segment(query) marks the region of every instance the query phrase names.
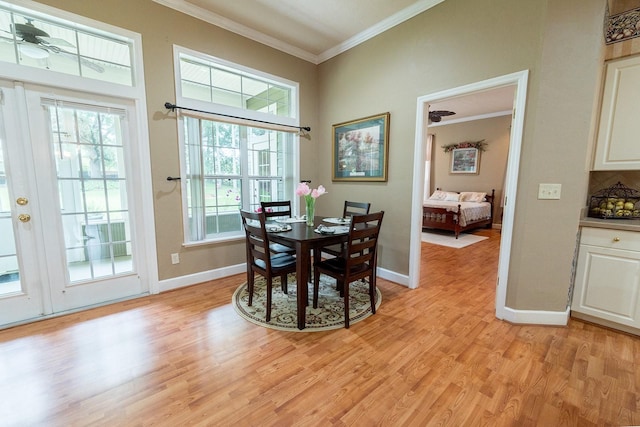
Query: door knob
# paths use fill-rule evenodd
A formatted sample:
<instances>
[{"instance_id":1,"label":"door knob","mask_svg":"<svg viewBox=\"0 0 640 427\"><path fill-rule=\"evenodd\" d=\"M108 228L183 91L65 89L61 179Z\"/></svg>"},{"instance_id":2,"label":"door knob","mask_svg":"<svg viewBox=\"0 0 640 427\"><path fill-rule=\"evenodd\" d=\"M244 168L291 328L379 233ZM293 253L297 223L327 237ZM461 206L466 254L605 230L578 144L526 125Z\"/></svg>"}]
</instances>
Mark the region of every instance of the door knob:
<instances>
[{"instance_id":1,"label":"door knob","mask_svg":"<svg viewBox=\"0 0 640 427\"><path fill-rule=\"evenodd\" d=\"M28 204L28 199L23 197L20 197L16 199L16 203L21 206Z\"/></svg>"},{"instance_id":2,"label":"door knob","mask_svg":"<svg viewBox=\"0 0 640 427\"><path fill-rule=\"evenodd\" d=\"M24 223L29 222L31 218L29 214L20 214L18 217L19 220Z\"/></svg>"}]
</instances>

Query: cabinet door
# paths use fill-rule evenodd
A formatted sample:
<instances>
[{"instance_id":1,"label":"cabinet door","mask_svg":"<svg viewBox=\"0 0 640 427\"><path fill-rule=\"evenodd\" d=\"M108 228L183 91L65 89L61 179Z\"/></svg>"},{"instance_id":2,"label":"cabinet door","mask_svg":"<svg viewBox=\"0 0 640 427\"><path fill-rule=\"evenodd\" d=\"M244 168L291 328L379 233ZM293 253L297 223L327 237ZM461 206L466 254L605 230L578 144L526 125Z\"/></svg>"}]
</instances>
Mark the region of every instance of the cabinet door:
<instances>
[{"instance_id":1,"label":"cabinet door","mask_svg":"<svg viewBox=\"0 0 640 427\"><path fill-rule=\"evenodd\" d=\"M640 252L586 245L580 245L573 298L571 309L575 311L621 324L640 328Z\"/></svg>"},{"instance_id":2,"label":"cabinet door","mask_svg":"<svg viewBox=\"0 0 640 427\"><path fill-rule=\"evenodd\" d=\"M640 145L637 140L640 133L640 88L640 56L635 56L608 62L606 66L605 84L602 101L594 162L594 170L621 170L640 169Z\"/></svg>"}]
</instances>

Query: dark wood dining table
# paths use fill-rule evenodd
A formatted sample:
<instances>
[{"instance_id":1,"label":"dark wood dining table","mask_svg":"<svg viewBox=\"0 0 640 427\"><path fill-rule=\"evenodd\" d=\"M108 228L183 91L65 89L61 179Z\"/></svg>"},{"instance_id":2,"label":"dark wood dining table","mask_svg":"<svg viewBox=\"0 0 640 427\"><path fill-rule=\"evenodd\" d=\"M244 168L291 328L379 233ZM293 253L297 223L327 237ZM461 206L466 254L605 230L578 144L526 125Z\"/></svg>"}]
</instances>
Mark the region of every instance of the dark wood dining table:
<instances>
[{"instance_id":1,"label":"dark wood dining table","mask_svg":"<svg viewBox=\"0 0 640 427\"><path fill-rule=\"evenodd\" d=\"M334 234L321 234L314 231L323 221L327 217L316 216L314 219L314 226L307 226L306 222L295 222L290 224L292 228L290 231L269 233L270 240L296 249L296 272L297 294L297 323L298 329L305 329L306 309L308 302L308 290L309 274L311 263L311 254L313 250L314 256L320 256L320 249L325 246L348 241L348 233ZM329 226L336 225L324 223Z\"/></svg>"}]
</instances>

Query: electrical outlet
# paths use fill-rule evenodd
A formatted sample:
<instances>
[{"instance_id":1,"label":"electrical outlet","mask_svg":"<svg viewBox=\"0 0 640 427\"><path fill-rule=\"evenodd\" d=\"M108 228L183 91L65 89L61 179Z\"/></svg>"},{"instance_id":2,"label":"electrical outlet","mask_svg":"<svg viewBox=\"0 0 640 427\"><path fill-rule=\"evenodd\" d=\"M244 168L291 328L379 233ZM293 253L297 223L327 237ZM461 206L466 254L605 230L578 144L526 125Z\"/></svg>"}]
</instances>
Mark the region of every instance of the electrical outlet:
<instances>
[{"instance_id":1,"label":"electrical outlet","mask_svg":"<svg viewBox=\"0 0 640 427\"><path fill-rule=\"evenodd\" d=\"M172 264L176 264L180 263L180 258L178 253L172 253L171 256L171 260Z\"/></svg>"},{"instance_id":2,"label":"electrical outlet","mask_svg":"<svg viewBox=\"0 0 640 427\"><path fill-rule=\"evenodd\" d=\"M538 199L545 199L550 200L548 199L556 200L560 199L561 189L561 184L541 183L539 185Z\"/></svg>"}]
</instances>

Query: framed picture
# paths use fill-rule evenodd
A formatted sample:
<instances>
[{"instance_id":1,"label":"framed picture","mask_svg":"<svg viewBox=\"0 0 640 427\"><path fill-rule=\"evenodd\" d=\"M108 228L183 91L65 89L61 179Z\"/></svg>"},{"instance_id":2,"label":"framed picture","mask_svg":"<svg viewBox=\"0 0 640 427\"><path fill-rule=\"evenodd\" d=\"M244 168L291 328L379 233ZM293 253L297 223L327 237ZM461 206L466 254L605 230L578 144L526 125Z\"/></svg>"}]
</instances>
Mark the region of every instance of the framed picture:
<instances>
[{"instance_id":1,"label":"framed picture","mask_svg":"<svg viewBox=\"0 0 640 427\"><path fill-rule=\"evenodd\" d=\"M333 125L333 148L332 181L387 181L389 125L390 114L389 112Z\"/></svg>"},{"instance_id":2,"label":"framed picture","mask_svg":"<svg viewBox=\"0 0 640 427\"><path fill-rule=\"evenodd\" d=\"M477 174L479 170L479 165L480 151L476 148L459 148L451 150L451 174Z\"/></svg>"}]
</instances>

